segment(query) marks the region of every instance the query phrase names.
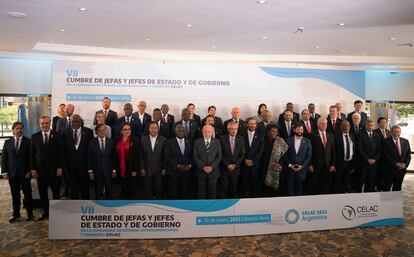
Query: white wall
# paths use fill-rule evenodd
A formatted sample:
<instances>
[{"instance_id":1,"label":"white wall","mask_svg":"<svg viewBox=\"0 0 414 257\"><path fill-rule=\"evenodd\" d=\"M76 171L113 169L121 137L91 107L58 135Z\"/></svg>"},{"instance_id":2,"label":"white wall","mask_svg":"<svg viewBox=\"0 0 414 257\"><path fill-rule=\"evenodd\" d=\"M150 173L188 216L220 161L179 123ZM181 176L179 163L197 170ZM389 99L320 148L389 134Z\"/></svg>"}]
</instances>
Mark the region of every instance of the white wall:
<instances>
[{"instance_id":1,"label":"white wall","mask_svg":"<svg viewBox=\"0 0 414 257\"><path fill-rule=\"evenodd\" d=\"M0 93L9 94L19 94L42 93L51 94L51 85L52 63L51 61L27 59L0 58Z\"/></svg>"},{"instance_id":2,"label":"white wall","mask_svg":"<svg viewBox=\"0 0 414 257\"><path fill-rule=\"evenodd\" d=\"M414 72L395 72L373 71L366 71L366 100L387 101L414 101Z\"/></svg>"}]
</instances>

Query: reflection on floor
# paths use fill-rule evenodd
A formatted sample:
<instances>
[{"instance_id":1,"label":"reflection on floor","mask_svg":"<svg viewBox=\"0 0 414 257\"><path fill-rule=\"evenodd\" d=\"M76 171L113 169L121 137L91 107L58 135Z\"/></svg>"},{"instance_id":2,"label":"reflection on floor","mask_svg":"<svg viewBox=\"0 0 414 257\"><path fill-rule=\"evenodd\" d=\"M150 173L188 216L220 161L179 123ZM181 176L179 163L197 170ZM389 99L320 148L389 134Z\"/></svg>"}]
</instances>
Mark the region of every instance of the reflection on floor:
<instances>
[{"instance_id":1,"label":"reflection on floor","mask_svg":"<svg viewBox=\"0 0 414 257\"><path fill-rule=\"evenodd\" d=\"M158 240L48 240L48 221L32 222L19 221L12 224L8 224L11 208L11 201L8 184L5 180L0 180L0 256L100 256L201 256L335 256L414 256L414 175L407 175L403 186L404 196L404 209L405 225L401 227L374 227L368 228L297 233L253 236L199 239ZM40 214L40 210L35 211L36 216ZM21 215L25 215L24 209Z\"/></svg>"}]
</instances>

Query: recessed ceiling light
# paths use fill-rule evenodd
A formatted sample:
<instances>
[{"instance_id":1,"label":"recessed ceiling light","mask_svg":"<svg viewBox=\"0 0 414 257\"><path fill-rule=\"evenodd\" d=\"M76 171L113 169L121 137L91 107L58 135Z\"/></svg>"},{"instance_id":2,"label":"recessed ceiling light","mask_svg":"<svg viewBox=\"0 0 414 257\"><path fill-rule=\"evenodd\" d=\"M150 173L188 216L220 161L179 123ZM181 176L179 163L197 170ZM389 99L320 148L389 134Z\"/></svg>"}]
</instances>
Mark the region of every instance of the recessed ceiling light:
<instances>
[{"instance_id":1,"label":"recessed ceiling light","mask_svg":"<svg viewBox=\"0 0 414 257\"><path fill-rule=\"evenodd\" d=\"M145 38L145 41L150 41L150 39L149 38Z\"/></svg>"},{"instance_id":2,"label":"recessed ceiling light","mask_svg":"<svg viewBox=\"0 0 414 257\"><path fill-rule=\"evenodd\" d=\"M267 0L257 0L256 3L259 4L266 4L267 2Z\"/></svg>"},{"instance_id":3,"label":"recessed ceiling light","mask_svg":"<svg viewBox=\"0 0 414 257\"><path fill-rule=\"evenodd\" d=\"M367 54L365 53L361 53L362 56L365 56Z\"/></svg>"},{"instance_id":4,"label":"recessed ceiling light","mask_svg":"<svg viewBox=\"0 0 414 257\"><path fill-rule=\"evenodd\" d=\"M336 25L341 26L345 26L347 24L345 23L339 23Z\"/></svg>"},{"instance_id":5,"label":"recessed ceiling light","mask_svg":"<svg viewBox=\"0 0 414 257\"><path fill-rule=\"evenodd\" d=\"M6 13L11 17L16 18L24 18L28 16L24 13L20 12L10 12Z\"/></svg>"},{"instance_id":6,"label":"recessed ceiling light","mask_svg":"<svg viewBox=\"0 0 414 257\"><path fill-rule=\"evenodd\" d=\"M338 52L341 52L344 53L349 51L346 49L342 49L338 50Z\"/></svg>"},{"instance_id":7,"label":"recessed ceiling light","mask_svg":"<svg viewBox=\"0 0 414 257\"><path fill-rule=\"evenodd\" d=\"M389 38L389 40L393 41L397 39L396 37L393 37Z\"/></svg>"},{"instance_id":8,"label":"recessed ceiling light","mask_svg":"<svg viewBox=\"0 0 414 257\"><path fill-rule=\"evenodd\" d=\"M51 43L54 43L54 41L52 40L48 41Z\"/></svg>"},{"instance_id":9,"label":"recessed ceiling light","mask_svg":"<svg viewBox=\"0 0 414 257\"><path fill-rule=\"evenodd\" d=\"M217 47L214 45L211 47L214 49Z\"/></svg>"},{"instance_id":10,"label":"recessed ceiling light","mask_svg":"<svg viewBox=\"0 0 414 257\"><path fill-rule=\"evenodd\" d=\"M267 39L267 36L262 36L262 39L265 40Z\"/></svg>"},{"instance_id":11,"label":"recessed ceiling light","mask_svg":"<svg viewBox=\"0 0 414 257\"><path fill-rule=\"evenodd\" d=\"M82 7L77 10L81 11L87 11L87 8L83 7Z\"/></svg>"},{"instance_id":12,"label":"recessed ceiling light","mask_svg":"<svg viewBox=\"0 0 414 257\"><path fill-rule=\"evenodd\" d=\"M187 24L186 27L190 28L191 26L192 28L192 24Z\"/></svg>"},{"instance_id":13,"label":"recessed ceiling light","mask_svg":"<svg viewBox=\"0 0 414 257\"><path fill-rule=\"evenodd\" d=\"M65 29L61 28L63 29L60 29L60 32L65 32Z\"/></svg>"},{"instance_id":14,"label":"recessed ceiling light","mask_svg":"<svg viewBox=\"0 0 414 257\"><path fill-rule=\"evenodd\" d=\"M317 46L314 46L315 49L319 49L321 47Z\"/></svg>"}]
</instances>

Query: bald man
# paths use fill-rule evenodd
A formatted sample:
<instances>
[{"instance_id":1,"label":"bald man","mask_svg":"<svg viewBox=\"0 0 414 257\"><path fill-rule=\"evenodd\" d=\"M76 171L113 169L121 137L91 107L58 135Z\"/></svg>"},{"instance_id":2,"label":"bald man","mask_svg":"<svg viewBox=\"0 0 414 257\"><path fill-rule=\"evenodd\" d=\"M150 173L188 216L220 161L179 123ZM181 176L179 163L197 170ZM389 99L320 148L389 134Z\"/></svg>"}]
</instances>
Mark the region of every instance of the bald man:
<instances>
[{"instance_id":1,"label":"bald man","mask_svg":"<svg viewBox=\"0 0 414 257\"><path fill-rule=\"evenodd\" d=\"M246 130L245 125L245 121L241 119L240 118L240 108L238 107L233 107L231 111L231 115L232 117L224 122L223 127L226 128L227 128L229 122L235 122L237 125L238 123L238 131L237 135L243 135ZM224 134L228 134L227 130L223 130Z\"/></svg>"}]
</instances>

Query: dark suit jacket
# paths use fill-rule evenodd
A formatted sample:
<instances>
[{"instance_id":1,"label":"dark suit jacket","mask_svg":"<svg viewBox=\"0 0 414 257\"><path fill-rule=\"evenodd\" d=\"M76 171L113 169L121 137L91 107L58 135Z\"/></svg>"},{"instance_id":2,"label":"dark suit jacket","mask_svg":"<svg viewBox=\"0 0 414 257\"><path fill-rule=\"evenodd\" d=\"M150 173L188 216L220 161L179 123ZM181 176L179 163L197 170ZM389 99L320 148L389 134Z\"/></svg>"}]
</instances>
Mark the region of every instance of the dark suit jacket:
<instances>
[{"instance_id":1,"label":"dark suit jacket","mask_svg":"<svg viewBox=\"0 0 414 257\"><path fill-rule=\"evenodd\" d=\"M167 173L172 176L174 177L177 173L176 171L177 165L193 165L192 156L192 148L193 144L191 140L189 139L184 139L185 141L185 147L184 154L182 154L176 137L173 137L166 141L164 149L164 158L166 162L167 169Z\"/></svg>"},{"instance_id":2,"label":"dark suit jacket","mask_svg":"<svg viewBox=\"0 0 414 257\"><path fill-rule=\"evenodd\" d=\"M308 138L304 137L302 137L302 138L298 152L299 153L296 153L295 146L295 138L294 136L287 138L286 142L289 148L288 149L285 160L287 166L296 164L303 165L301 172L307 172L308 168L308 165L311 159L312 155L312 149L311 142Z\"/></svg>"},{"instance_id":3,"label":"dark suit jacket","mask_svg":"<svg viewBox=\"0 0 414 257\"><path fill-rule=\"evenodd\" d=\"M107 117L105 121L105 124L109 126L113 129L115 129L114 128L116 124L116 120L117 122L118 117L116 112L112 110L109 110L107 114ZM103 113L103 110L100 110L95 113L94 124L95 125L97 125L96 116L99 113ZM115 131L111 131L113 132Z\"/></svg>"},{"instance_id":4,"label":"dark suit jacket","mask_svg":"<svg viewBox=\"0 0 414 257\"><path fill-rule=\"evenodd\" d=\"M283 138L286 141L288 137L293 135L294 134L293 130L293 126L294 122L292 120L291 125L291 131L289 136L288 134L286 124L284 120L281 122L279 122L279 136Z\"/></svg>"},{"instance_id":5,"label":"dark suit jacket","mask_svg":"<svg viewBox=\"0 0 414 257\"><path fill-rule=\"evenodd\" d=\"M139 114L138 112L134 112L132 115L136 120L138 124L138 135L140 138L143 134L144 135L147 124L149 124L151 121L152 120L151 115L145 112L143 117L143 121L141 124L141 120L139 118Z\"/></svg>"},{"instance_id":6,"label":"dark suit jacket","mask_svg":"<svg viewBox=\"0 0 414 257\"><path fill-rule=\"evenodd\" d=\"M317 170L322 169L327 167L331 165L335 165L335 144L334 135L328 132L326 132L327 142L327 148L325 151L322 141L322 139L319 134L319 131L315 131L315 132L311 138L312 148L312 157L310 165L312 165L316 171Z\"/></svg>"},{"instance_id":7,"label":"dark suit jacket","mask_svg":"<svg viewBox=\"0 0 414 257\"><path fill-rule=\"evenodd\" d=\"M174 125L175 121L175 117L173 115L169 114L167 114L167 120L166 122L162 116L163 121L167 123L169 131L169 136L171 137L175 137L175 132L173 130Z\"/></svg>"},{"instance_id":8,"label":"dark suit jacket","mask_svg":"<svg viewBox=\"0 0 414 257\"><path fill-rule=\"evenodd\" d=\"M358 129L359 127L358 132L359 133L356 133L355 126L351 124L350 130L350 134L352 134L357 140L357 138L362 131L366 129L365 128L362 124L359 124Z\"/></svg>"},{"instance_id":9,"label":"dark suit jacket","mask_svg":"<svg viewBox=\"0 0 414 257\"><path fill-rule=\"evenodd\" d=\"M310 120L315 126L317 124L317 120L321 117L321 115L317 113L315 113L315 118L313 118L311 114L310 119Z\"/></svg>"},{"instance_id":10,"label":"dark suit jacket","mask_svg":"<svg viewBox=\"0 0 414 257\"><path fill-rule=\"evenodd\" d=\"M245 122L244 120L239 119L238 124L238 133L236 134L240 135L244 135L245 131L246 131ZM232 117L231 119L226 120L223 125L223 131L224 135L228 134L227 127L228 123L233 121Z\"/></svg>"},{"instance_id":11,"label":"dark suit jacket","mask_svg":"<svg viewBox=\"0 0 414 257\"><path fill-rule=\"evenodd\" d=\"M257 132L255 132L252 142L251 146L249 146L248 133L247 131L244 135L244 139L246 151L245 157L244 159L252 160L253 162L253 168L258 170L260 168L261 164L261 159L264 149L264 139L263 135Z\"/></svg>"},{"instance_id":12,"label":"dark suit jacket","mask_svg":"<svg viewBox=\"0 0 414 257\"><path fill-rule=\"evenodd\" d=\"M308 132L306 125L306 124L302 119L301 123L302 122L304 130L303 135L305 137L309 139L310 139L312 135L316 130L317 132L317 128L316 124L311 121L310 120L311 133Z\"/></svg>"},{"instance_id":13,"label":"dark suit jacket","mask_svg":"<svg viewBox=\"0 0 414 257\"><path fill-rule=\"evenodd\" d=\"M202 127L201 118L199 115L195 114L193 114L193 118L192 121L196 122L199 128L200 128Z\"/></svg>"},{"instance_id":14,"label":"dark suit jacket","mask_svg":"<svg viewBox=\"0 0 414 257\"><path fill-rule=\"evenodd\" d=\"M188 138L194 141L195 139L199 137L199 125L194 122L193 120L189 120L189 132L187 138ZM182 120L179 121L174 124L173 132L174 130L175 132L175 127L180 124L184 126L184 124Z\"/></svg>"},{"instance_id":15,"label":"dark suit jacket","mask_svg":"<svg viewBox=\"0 0 414 257\"><path fill-rule=\"evenodd\" d=\"M150 136L146 135L141 138L141 142L143 151L141 163L141 169L144 169L146 172L146 176L150 176L156 174L160 174L163 169L165 169L164 151L164 147L166 140L166 138L160 135L157 136L154 148L154 151L152 151Z\"/></svg>"},{"instance_id":16,"label":"dark suit jacket","mask_svg":"<svg viewBox=\"0 0 414 257\"><path fill-rule=\"evenodd\" d=\"M170 136L170 134L168 124L161 120L160 122L159 129L159 135L161 135L168 139ZM149 135L149 124L147 124L146 127L144 135Z\"/></svg>"},{"instance_id":17,"label":"dark suit jacket","mask_svg":"<svg viewBox=\"0 0 414 257\"><path fill-rule=\"evenodd\" d=\"M343 168L345 163L344 159L346 154L345 151L343 137L343 133L341 132L342 133L337 133L335 136L335 164L338 169ZM356 147L357 144L356 139L353 135L349 133L349 140L352 141L352 148L353 152L352 163L352 167L355 167L356 163L357 148Z\"/></svg>"},{"instance_id":18,"label":"dark suit jacket","mask_svg":"<svg viewBox=\"0 0 414 257\"><path fill-rule=\"evenodd\" d=\"M56 131L58 120L59 122L60 117L58 116L54 116L52 120L52 130L55 131Z\"/></svg>"},{"instance_id":19,"label":"dark suit jacket","mask_svg":"<svg viewBox=\"0 0 414 257\"><path fill-rule=\"evenodd\" d=\"M132 136L131 139L130 148L128 154L128 158L126 161L126 167L124 176L126 177L130 177L132 172L134 171L139 173L141 167L140 162L142 158L143 150L140 139L138 137ZM119 177L120 175L120 162L118 154L118 150L116 148L118 143L120 142L121 138L118 138L115 143L114 145L116 158L114 159L116 160L115 165L118 175Z\"/></svg>"},{"instance_id":20,"label":"dark suit jacket","mask_svg":"<svg viewBox=\"0 0 414 257\"><path fill-rule=\"evenodd\" d=\"M209 175L216 178L220 177L220 169L219 165L221 161L222 157L222 153L220 141L218 139L210 138L210 150L207 154L207 151L204 138L199 138L194 142L193 151L193 160L196 166L195 171L195 176L199 178L206 178L207 174L203 170L204 166L208 165L212 165L213 171Z\"/></svg>"},{"instance_id":21,"label":"dark suit jacket","mask_svg":"<svg viewBox=\"0 0 414 257\"><path fill-rule=\"evenodd\" d=\"M293 121L294 121L298 122L300 118L299 114L295 112L293 112ZM279 116L278 122L281 123L283 120L283 122L285 121L283 113L282 112Z\"/></svg>"},{"instance_id":22,"label":"dark suit jacket","mask_svg":"<svg viewBox=\"0 0 414 257\"><path fill-rule=\"evenodd\" d=\"M64 156L63 143L62 138L60 134L50 130L50 134L46 148L43 143L43 133L44 132L40 131L32 135L30 142L30 170L36 170L40 176L50 175L55 176L57 168L63 168L64 164Z\"/></svg>"},{"instance_id":23,"label":"dark suit jacket","mask_svg":"<svg viewBox=\"0 0 414 257\"><path fill-rule=\"evenodd\" d=\"M400 138L401 155L399 154L396 146L392 137L391 137L387 139L386 140L384 146L385 146L384 153L387 164L390 170L394 171L398 171L398 170L395 166L397 162L401 162L406 164L407 168L409 166L411 159L411 150L408 139ZM406 172L406 169L402 170Z\"/></svg>"},{"instance_id":24,"label":"dark suit jacket","mask_svg":"<svg viewBox=\"0 0 414 257\"><path fill-rule=\"evenodd\" d=\"M359 160L359 164L361 164L363 168L364 167L369 165L368 163L368 159L375 159L377 164L381 156L381 149L382 141L380 136L376 133L372 132L372 140L369 139L368 132L364 129L359 135L357 141L358 139L357 149L358 147Z\"/></svg>"},{"instance_id":25,"label":"dark suit jacket","mask_svg":"<svg viewBox=\"0 0 414 257\"><path fill-rule=\"evenodd\" d=\"M340 116L339 118L343 121L346 120L346 116L344 112L343 114L341 111Z\"/></svg>"},{"instance_id":26,"label":"dark suit jacket","mask_svg":"<svg viewBox=\"0 0 414 257\"><path fill-rule=\"evenodd\" d=\"M264 121L260 121L262 122L258 122L257 125L256 130L263 135L266 135L266 130L267 126L274 124L273 122L269 122L265 125Z\"/></svg>"},{"instance_id":27,"label":"dark suit jacket","mask_svg":"<svg viewBox=\"0 0 414 257\"><path fill-rule=\"evenodd\" d=\"M378 134L379 134L381 138L385 141L385 139L391 137L391 132L387 129L385 129L386 133L385 131L386 135L386 138L384 138L380 128L378 128L373 131Z\"/></svg>"},{"instance_id":28,"label":"dark suit jacket","mask_svg":"<svg viewBox=\"0 0 414 257\"><path fill-rule=\"evenodd\" d=\"M63 131L63 140L65 161L65 165L70 173L73 174L78 170L79 172L83 172L87 173L88 169L88 165L87 159L89 143L93 138L93 131L90 129L85 127L81 128L81 135L79 144L78 149L76 149L74 140L73 135L73 129L69 127Z\"/></svg>"},{"instance_id":29,"label":"dark suit jacket","mask_svg":"<svg viewBox=\"0 0 414 257\"><path fill-rule=\"evenodd\" d=\"M367 114L364 112L359 113L361 114L361 120L360 124L364 127L366 122L367 122L368 118ZM352 116L355 112L354 110L353 112L349 113L348 112L347 119L351 125L351 127L353 126L352 117Z\"/></svg>"},{"instance_id":30,"label":"dark suit jacket","mask_svg":"<svg viewBox=\"0 0 414 257\"><path fill-rule=\"evenodd\" d=\"M335 122L336 122L335 130L334 130L330 115L328 115L327 118L327 128L326 130L331 133L335 135L336 134L341 132L341 126L342 120L341 120L337 118L336 118Z\"/></svg>"},{"instance_id":31,"label":"dark suit jacket","mask_svg":"<svg viewBox=\"0 0 414 257\"><path fill-rule=\"evenodd\" d=\"M214 118L215 123L214 121L214 127L216 128L223 129L223 122L221 118L216 116ZM206 118L207 117L203 118L201 122L203 127L205 124Z\"/></svg>"},{"instance_id":32,"label":"dark suit jacket","mask_svg":"<svg viewBox=\"0 0 414 257\"><path fill-rule=\"evenodd\" d=\"M222 172L228 171L227 170L227 166L231 164L236 164L236 169L232 172L238 172L240 171L240 167L244 159L245 155L245 144L244 139L242 136L236 135L235 138L234 152L231 154L230 140L230 136L229 135L225 135L220 138L220 139L222 147Z\"/></svg>"},{"instance_id":33,"label":"dark suit jacket","mask_svg":"<svg viewBox=\"0 0 414 257\"><path fill-rule=\"evenodd\" d=\"M25 177L26 173L30 171L29 166L30 141L27 137L22 136L18 152L16 152L15 145L15 141L14 137L7 139L4 143L1 158L1 167L2 173L8 173L9 178L13 179L14 178L18 178L22 179Z\"/></svg>"},{"instance_id":34,"label":"dark suit jacket","mask_svg":"<svg viewBox=\"0 0 414 257\"><path fill-rule=\"evenodd\" d=\"M105 149L102 153L100 146L100 139L97 137L90 141L88 149L88 171L91 170L94 172L95 176L99 176L102 175L108 178L112 177L112 171L116 169L116 156L114 144L112 140L108 138L105 138Z\"/></svg>"},{"instance_id":35,"label":"dark suit jacket","mask_svg":"<svg viewBox=\"0 0 414 257\"><path fill-rule=\"evenodd\" d=\"M139 135L139 126L140 122L138 121L137 121L136 117L135 117L131 115L130 120L131 130L131 134L134 136L138 137ZM126 120L125 116L124 116L117 119L114 131L115 131L115 135L113 135L113 138L118 139L120 136L121 131L121 127L125 122L126 124Z\"/></svg>"}]
</instances>

